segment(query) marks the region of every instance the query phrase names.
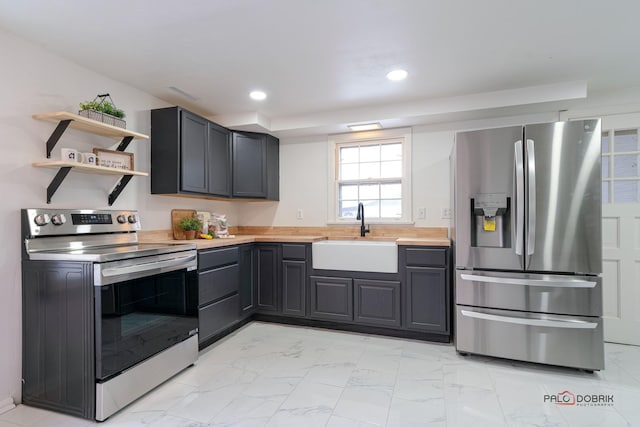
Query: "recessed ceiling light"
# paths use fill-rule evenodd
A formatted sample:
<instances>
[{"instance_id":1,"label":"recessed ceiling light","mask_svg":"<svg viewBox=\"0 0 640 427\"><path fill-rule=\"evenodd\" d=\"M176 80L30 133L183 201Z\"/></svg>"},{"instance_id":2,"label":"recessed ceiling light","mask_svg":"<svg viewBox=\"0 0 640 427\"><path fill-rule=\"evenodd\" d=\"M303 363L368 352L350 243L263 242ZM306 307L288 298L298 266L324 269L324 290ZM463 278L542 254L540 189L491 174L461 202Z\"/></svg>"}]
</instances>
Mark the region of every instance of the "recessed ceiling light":
<instances>
[{"instance_id":1,"label":"recessed ceiling light","mask_svg":"<svg viewBox=\"0 0 640 427\"><path fill-rule=\"evenodd\" d=\"M252 91L249 95L252 99L257 100L262 100L266 99L267 96L265 92L257 90L256 91Z\"/></svg>"},{"instance_id":2,"label":"recessed ceiling light","mask_svg":"<svg viewBox=\"0 0 640 427\"><path fill-rule=\"evenodd\" d=\"M407 77L408 73L406 70L401 69L397 69L389 72L386 76L388 80L395 81L403 80Z\"/></svg>"},{"instance_id":3,"label":"recessed ceiling light","mask_svg":"<svg viewBox=\"0 0 640 427\"><path fill-rule=\"evenodd\" d=\"M382 125L381 124L376 122L376 123L359 124L355 125L348 125L348 126L351 130L352 131L365 131L381 129Z\"/></svg>"}]
</instances>

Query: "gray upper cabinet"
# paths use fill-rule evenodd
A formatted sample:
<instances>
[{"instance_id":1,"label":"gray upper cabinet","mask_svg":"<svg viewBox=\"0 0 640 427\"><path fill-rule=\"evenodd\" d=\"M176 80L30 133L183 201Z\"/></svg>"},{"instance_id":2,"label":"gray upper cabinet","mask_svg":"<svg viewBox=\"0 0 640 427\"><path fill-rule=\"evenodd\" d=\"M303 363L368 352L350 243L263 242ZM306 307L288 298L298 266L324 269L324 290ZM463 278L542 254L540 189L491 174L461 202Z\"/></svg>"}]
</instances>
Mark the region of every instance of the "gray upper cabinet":
<instances>
[{"instance_id":1,"label":"gray upper cabinet","mask_svg":"<svg viewBox=\"0 0 640 427\"><path fill-rule=\"evenodd\" d=\"M247 132L235 132L179 107L171 107L151 110L151 194L187 194L206 197L225 198L245 198L279 200L279 140L271 135Z\"/></svg>"},{"instance_id":2,"label":"gray upper cabinet","mask_svg":"<svg viewBox=\"0 0 640 427\"><path fill-rule=\"evenodd\" d=\"M233 181L233 197L240 198L259 198L273 200L279 200L279 143L277 139L269 135L249 132L241 132L233 131L232 159Z\"/></svg>"},{"instance_id":3,"label":"gray upper cabinet","mask_svg":"<svg viewBox=\"0 0 640 427\"><path fill-rule=\"evenodd\" d=\"M216 124L208 122L208 131L208 192L215 195L227 197L231 197L231 135L230 131Z\"/></svg>"},{"instance_id":4,"label":"gray upper cabinet","mask_svg":"<svg viewBox=\"0 0 640 427\"><path fill-rule=\"evenodd\" d=\"M180 147L181 177L181 190L186 191L204 193L208 193L208 178L207 155L208 149L207 124L206 120L182 110L181 115L180 137L181 143Z\"/></svg>"}]
</instances>

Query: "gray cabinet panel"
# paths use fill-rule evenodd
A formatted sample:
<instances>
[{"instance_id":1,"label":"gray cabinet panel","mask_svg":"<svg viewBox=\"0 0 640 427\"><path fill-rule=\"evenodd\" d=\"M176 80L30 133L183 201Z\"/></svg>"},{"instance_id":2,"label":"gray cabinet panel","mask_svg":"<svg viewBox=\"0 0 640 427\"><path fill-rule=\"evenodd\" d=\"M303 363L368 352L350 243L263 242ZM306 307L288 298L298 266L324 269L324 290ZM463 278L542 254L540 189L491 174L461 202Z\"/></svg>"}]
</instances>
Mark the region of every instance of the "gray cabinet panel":
<instances>
[{"instance_id":1,"label":"gray cabinet panel","mask_svg":"<svg viewBox=\"0 0 640 427\"><path fill-rule=\"evenodd\" d=\"M267 200L279 200L279 140L273 136L266 134L267 148Z\"/></svg>"},{"instance_id":2,"label":"gray cabinet panel","mask_svg":"<svg viewBox=\"0 0 640 427\"><path fill-rule=\"evenodd\" d=\"M237 293L226 298L201 308L199 311L199 342L201 343L232 325L238 320L238 313L239 297Z\"/></svg>"},{"instance_id":3,"label":"gray cabinet panel","mask_svg":"<svg viewBox=\"0 0 640 427\"><path fill-rule=\"evenodd\" d=\"M282 261L282 276L283 278L282 285L283 306L282 313L286 315L305 317L306 313L306 261Z\"/></svg>"},{"instance_id":4,"label":"gray cabinet panel","mask_svg":"<svg viewBox=\"0 0 640 427\"><path fill-rule=\"evenodd\" d=\"M225 128L209 122L208 127L208 193L219 196L227 197L231 197L231 132Z\"/></svg>"},{"instance_id":5,"label":"gray cabinet panel","mask_svg":"<svg viewBox=\"0 0 640 427\"><path fill-rule=\"evenodd\" d=\"M208 193L208 172L207 174L208 144L208 125L206 120L200 117L185 111L181 111L181 188L183 191L204 193Z\"/></svg>"},{"instance_id":6,"label":"gray cabinet panel","mask_svg":"<svg viewBox=\"0 0 640 427\"><path fill-rule=\"evenodd\" d=\"M354 279L354 321L358 323L391 327L401 327L401 315L400 282L392 281L386 281Z\"/></svg>"},{"instance_id":7,"label":"gray cabinet panel","mask_svg":"<svg viewBox=\"0 0 640 427\"><path fill-rule=\"evenodd\" d=\"M353 321L353 286L352 279L345 278L310 276L310 305L309 316L316 319L340 321Z\"/></svg>"},{"instance_id":8,"label":"gray cabinet panel","mask_svg":"<svg viewBox=\"0 0 640 427\"><path fill-rule=\"evenodd\" d=\"M223 297L233 293L237 293L239 288L239 271L238 264L234 264L198 273L199 305L204 305Z\"/></svg>"},{"instance_id":9,"label":"gray cabinet panel","mask_svg":"<svg viewBox=\"0 0 640 427\"><path fill-rule=\"evenodd\" d=\"M23 332L22 371L23 381L22 398L23 403L46 408L94 420L95 414L94 288L92 282L92 269L90 263L42 262L25 261L22 265L23 283L22 287L23 307L22 312Z\"/></svg>"},{"instance_id":10,"label":"gray cabinet panel","mask_svg":"<svg viewBox=\"0 0 640 427\"><path fill-rule=\"evenodd\" d=\"M449 333L449 304L447 268L406 267L405 300L405 328L442 333Z\"/></svg>"},{"instance_id":11,"label":"gray cabinet panel","mask_svg":"<svg viewBox=\"0 0 640 427\"><path fill-rule=\"evenodd\" d=\"M282 246L282 258L285 260L295 260L302 261L307 259L307 255L306 253L308 245L302 244L297 244L283 243Z\"/></svg>"},{"instance_id":12,"label":"gray cabinet panel","mask_svg":"<svg viewBox=\"0 0 640 427\"><path fill-rule=\"evenodd\" d=\"M230 247L226 248L209 250L202 250L198 251L198 269L201 271L211 268L219 267L230 264L237 263L239 259L239 251L238 247Z\"/></svg>"},{"instance_id":13,"label":"gray cabinet panel","mask_svg":"<svg viewBox=\"0 0 640 427\"><path fill-rule=\"evenodd\" d=\"M411 266L433 267L442 266L446 266L448 263L448 249L444 248L436 248L408 247L405 248L406 254L406 265Z\"/></svg>"},{"instance_id":14,"label":"gray cabinet panel","mask_svg":"<svg viewBox=\"0 0 640 427\"><path fill-rule=\"evenodd\" d=\"M257 307L257 295L256 272L256 254L254 245L248 245L240 248L240 259L239 263L240 287L240 313L242 317L247 317L254 313Z\"/></svg>"},{"instance_id":15,"label":"gray cabinet panel","mask_svg":"<svg viewBox=\"0 0 640 427\"><path fill-rule=\"evenodd\" d=\"M233 197L267 198L267 144L265 135L261 134L233 132L233 139L232 153L233 163Z\"/></svg>"},{"instance_id":16,"label":"gray cabinet panel","mask_svg":"<svg viewBox=\"0 0 640 427\"><path fill-rule=\"evenodd\" d=\"M258 310L265 312L276 312L280 311L279 296L278 265L278 245L258 245L256 250L257 256L257 279L258 301Z\"/></svg>"}]
</instances>

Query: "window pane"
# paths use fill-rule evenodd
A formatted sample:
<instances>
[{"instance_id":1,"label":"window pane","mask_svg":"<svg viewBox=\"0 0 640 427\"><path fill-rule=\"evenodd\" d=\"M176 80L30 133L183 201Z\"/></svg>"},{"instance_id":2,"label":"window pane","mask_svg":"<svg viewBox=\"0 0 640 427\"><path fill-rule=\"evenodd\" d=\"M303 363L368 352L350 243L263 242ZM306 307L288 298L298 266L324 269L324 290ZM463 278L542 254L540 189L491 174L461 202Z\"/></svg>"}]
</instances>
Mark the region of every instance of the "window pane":
<instances>
[{"instance_id":1,"label":"window pane","mask_svg":"<svg viewBox=\"0 0 640 427\"><path fill-rule=\"evenodd\" d=\"M602 182L602 203L608 203L610 202L609 197L609 183L607 182Z\"/></svg>"},{"instance_id":2,"label":"window pane","mask_svg":"<svg viewBox=\"0 0 640 427\"><path fill-rule=\"evenodd\" d=\"M356 218L357 214L357 210L358 202L356 201L341 201L340 204L340 209L339 216L343 218Z\"/></svg>"},{"instance_id":3,"label":"window pane","mask_svg":"<svg viewBox=\"0 0 640 427\"><path fill-rule=\"evenodd\" d=\"M602 167L602 178L608 178L610 177L609 172L609 162L610 156L606 155L608 156L602 156L602 163L601 161Z\"/></svg>"},{"instance_id":4,"label":"window pane","mask_svg":"<svg viewBox=\"0 0 640 427\"><path fill-rule=\"evenodd\" d=\"M389 162L381 162L381 178L402 178L402 161L391 161Z\"/></svg>"},{"instance_id":5,"label":"window pane","mask_svg":"<svg viewBox=\"0 0 640 427\"><path fill-rule=\"evenodd\" d=\"M615 152L638 151L638 139L636 130L627 130L623 131L614 131L614 146Z\"/></svg>"},{"instance_id":6,"label":"window pane","mask_svg":"<svg viewBox=\"0 0 640 427\"><path fill-rule=\"evenodd\" d=\"M396 198L400 199L402 196L402 187L400 183L396 184L381 184L381 199L389 199Z\"/></svg>"},{"instance_id":7,"label":"window pane","mask_svg":"<svg viewBox=\"0 0 640 427\"><path fill-rule=\"evenodd\" d=\"M345 148L340 148L340 163L353 163L358 162L358 152L359 148L357 147L343 147Z\"/></svg>"},{"instance_id":8,"label":"window pane","mask_svg":"<svg viewBox=\"0 0 640 427\"><path fill-rule=\"evenodd\" d=\"M373 163L360 163L360 171L359 178L361 179L380 178L380 162L375 162Z\"/></svg>"},{"instance_id":9,"label":"window pane","mask_svg":"<svg viewBox=\"0 0 640 427\"><path fill-rule=\"evenodd\" d=\"M388 160L386 161L395 160L402 160L402 145L399 143L395 144L388 144L382 145L381 150L381 160Z\"/></svg>"},{"instance_id":10,"label":"window pane","mask_svg":"<svg viewBox=\"0 0 640 427\"><path fill-rule=\"evenodd\" d=\"M366 219L367 218L379 218L380 216L380 204L379 200L361 200L364 206L365 212L365 221Z\"/></svg>"},{"instance_id":11,"label":"window pane","mask_svg":"<svg viewBox=\"0 0 640 427\"><path fill-rule=\"evenodd\" d=\"M638 161L639 155L614 155L614 177L638 177Z\"/></svg>"},{"instance_id":12,"label":"window pane","mask_svg":"<svg viewBox=\"0 0 640 427\"><path fill-rule=\"evenodd\" d=\"M360 166L356 163L354 164L344 164L340 166L340 179L343 180L347 180L358 179L358 166Z\"/></svg>"},{"instance_id":13,"label":"window pane","mask_svg":"<svg viewBox=\"0 0 640 427\"><path fill-rule=\"evenodd\" d=\"M360 162L374 162L380 160L380 145L374 145L372 146L366 146L360 147Z\"/></svg>"},{"instance_id":14,"label":"window pane","mask_svg":"<svg viewBox=\"0 0 640 427\"><path fill-rule=\"evenodd\" d=\"M613 202L615 203L636 202L640 201L638 198L638 181L623 181L621 182L614 182L614 198Z\"/></svg>"},{"instance_id":15,"label":"window pane","mask_svg":"<svg viewBox=\"0 0 640 427\"><path fill-rule=\"evenodd\" d=\"M381 200L381 216L385 218L401 218L402 214L402 207L401 200Z\"/></svg>"},{"instance_id":16,"label":"window pane","mask_svg":"<svg viewBox=\"0 0 640 427\"><path fill-rule=\"evenodd\" d=\"M379 191L379 184L370 184L365 185L360 185L360 190L359 197L361 200L366 199L376 199L380 198Z\"/></svg>"},{"instance_id":17,"label":"window pane","mask_svg":"<svg viewBox=\"0 0 640 427\"><path fill-rule=\"evenodd\" d=\"M602 153L606 153L610 151L609 142L609 137L608 133L604 133L603 132L601 141L602 143Z\"/></svg>"},{"instance_id":18,"label":"window pane","mask_svg":"<svg viewBox=\"0 0 640 427\"><path fill-rule=\"evenodd\" d=\"M358 186L356 185L340 185L340 199L343 200L358 200Z\"/></svg>"}]
</instances>

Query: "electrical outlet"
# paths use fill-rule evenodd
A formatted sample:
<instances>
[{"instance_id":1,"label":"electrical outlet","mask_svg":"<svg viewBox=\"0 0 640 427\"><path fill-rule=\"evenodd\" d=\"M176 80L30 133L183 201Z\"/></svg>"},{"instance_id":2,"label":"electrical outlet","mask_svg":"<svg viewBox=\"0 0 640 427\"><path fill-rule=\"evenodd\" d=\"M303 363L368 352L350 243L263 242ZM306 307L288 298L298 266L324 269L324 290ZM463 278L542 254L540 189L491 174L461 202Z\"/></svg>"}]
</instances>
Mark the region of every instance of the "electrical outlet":
<instances>
[{"instance_id":1,"label":"electrical outlet","mask_svg":"<svg viewBox=\"0 0 640 427\"><path fill-rule=\"evenodd\" d=\"M441 218L444 219L451 219L451 209L449 208L443 208L441 211Z\"/></svg>"},{"instance_id":2,"label":"electrical outlet","mask_svg":"<svg viewBox=\"0 0 640 427\"><path fill-rule=\"evenodd\" d=\"M299 220L303 219L304 216L303 211L302 209L298 209L297 211L296 218Z\"/></svg>"},{"instance_id":3,"label":"electrical outlet","mask_svg":"<svg viewBox=\"0 0 640 427\"><path fill-rule=\"evenodd\" d=\"M426 208L424 207L420 207L417 211L417 219L423 220L426 219Z\"/></svg>"}]
</instances>

